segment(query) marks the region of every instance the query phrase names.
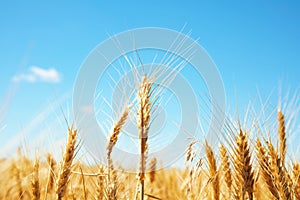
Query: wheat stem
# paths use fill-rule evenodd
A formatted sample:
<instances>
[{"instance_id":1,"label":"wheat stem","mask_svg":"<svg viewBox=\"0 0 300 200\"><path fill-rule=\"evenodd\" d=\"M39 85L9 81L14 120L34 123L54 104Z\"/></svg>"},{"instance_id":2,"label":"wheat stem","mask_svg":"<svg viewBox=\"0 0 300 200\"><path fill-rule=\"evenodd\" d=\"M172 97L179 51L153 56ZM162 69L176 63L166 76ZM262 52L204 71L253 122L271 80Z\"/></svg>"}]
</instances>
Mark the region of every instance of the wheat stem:
<instances>
[{"instance_id":1,"label":"wheat stem","mask_svg":"<svg viewBox=\"0 0 300 200\"><path fill-rule=\"evenodd\" d=\"M57 180L56 197L57 200L61 200L64 196L65 195L71 172L71 168L72 164L75 154L76 143L77 137L77 130L69 129L68 132L68 139L66 147L60 167L59 175Z\"/></svg>"},{"instance_id":2,"label":"wheat stem","mask_svg":"<svg viewBox=\"0 0 300 200\"><path fill-rule=\"evenodd\" d=\"M218 174L216 161L212 149L207 142L206 142L205 146L207 158L208 160L209 172L211 180L213 193L213 199L215 200L219 200L220 196L219 180L219 176Z\"/></svg>"},{"instance_id":3,"label":"wheat stem","mask_svg":"<svg viewBox=\"0 0 300 200\"><path fill-rule=\"evenodd\" d=\"M239 198L246 199L246 195L248 195L249 200L253 200L253 192L254 180L254 176L251 165L251 156L248 144L247 138L247 134L240 130L238 135L236 138L236 143L235 156L234 165L236 173L235 183L236 181L235 190L235 195Z\"/></svg>"},{"instance_id":4,"label":"wheat stem","mask_svg":"<svg viewBox=\"0 0 300 200\"><path fill-rule=\"evenodd\" d=\"M139 132L140 146L140 170L139 174L140 188L140 200L144 200L144 191L145 173L146 163L148 148L148 144L147 144L150 120L150 116L151 104L150 100L152 83L146 76L144 76L138 90L138 94L137 97L139 105L137 124Z\"/></svg>"}]
</instances>

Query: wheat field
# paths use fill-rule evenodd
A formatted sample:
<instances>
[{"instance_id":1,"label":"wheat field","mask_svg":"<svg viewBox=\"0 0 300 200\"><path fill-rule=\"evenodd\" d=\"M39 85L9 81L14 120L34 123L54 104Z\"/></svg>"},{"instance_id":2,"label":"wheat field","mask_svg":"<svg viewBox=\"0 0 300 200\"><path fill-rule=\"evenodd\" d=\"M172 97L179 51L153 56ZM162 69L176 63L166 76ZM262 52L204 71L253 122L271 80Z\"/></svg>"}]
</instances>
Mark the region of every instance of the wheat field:
<instances>
[{"instance_id":1,"label":"wheat field","mask_svg":"<svg viewBox=\"0 0 300 200\"><path fill-rule=\"evenodd\" d=\"M115 164L111 156L129 112L131 107L126 107L121 116L114 124L106 147L107 165L90 165L78 161L76 157L80 147L80 143L77 130L71 126L66 129L68 133L67 142L61 160L55 160L51 153L31 159L19 152L17 157L11 158L4 158L0 160L1 177L0 182L0 199L58 199L87 199L104 200L127 199L131 200L156 199L170 200L183 199L193 200L208 199L216 200L223 199L234 199L241 200L264 199L293 200L300 199L300 164L290 159L288 148L285 115L279 108L277 112L277 121L272 122L277 126L277 138L269 138L268 133L252 136L254 135L239 124L237 129L226 128L225 133L227 140L219 140L219 148L215 148L205 140L193 140L186 149L185 167L171 167L157 170L161 161L156 159L147 160L148 149L152 147L148 145L148 134L151 124L151 109L154 104L151 79L143 76L137 92L138 110L136 124L138 128L140 141L140 165L138 174L128 173L119 165ZM204 147L205 154L199 154L196 149L199 145Z\"/></svg>"}]
</instances>

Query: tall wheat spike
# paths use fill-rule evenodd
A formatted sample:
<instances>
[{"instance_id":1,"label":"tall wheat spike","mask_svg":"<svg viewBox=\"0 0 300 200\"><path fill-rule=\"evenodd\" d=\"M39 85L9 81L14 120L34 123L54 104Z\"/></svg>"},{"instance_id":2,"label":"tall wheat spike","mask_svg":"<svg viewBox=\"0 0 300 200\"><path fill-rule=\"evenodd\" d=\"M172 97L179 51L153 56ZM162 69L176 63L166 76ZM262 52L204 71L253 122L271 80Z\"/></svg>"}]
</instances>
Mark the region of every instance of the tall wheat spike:
<instances>
[{"instance_id":1,"label":"tall wheat spike","mask_svg":"<svg viewBox=\"0 0 300 200\"><path fill-rule=\"evenodd\" d=\"M220 189L219 176L217 168L217 164L212 149L206 141L205 146L206 154L208 162L209 170L210 177L212 186L213 198L215 200L219 200L220 196Z\"/></svg>"},{"instance_id":2,"label":"tall wheat spike","mask_svg":"<svg viewBox=\"0 0 300 200\"><path fill-rule=\"evenodd\" d=\"M283 114L279 109L277 114L278 116L279 127L278 125L278 129L279 138L280 146L280 158L283 166L284 166L286 153L287 149L286 140L286 136L285 123L285 119Z\"/></svg>"},{"instance_id":3,"label":"tall wheat spike","mask_svg":"<svg viewBox=\"0 0 300 200\"><path fill-rule=\"evenodd\" d=\"M71 172L72 163L75 155L76 144L77 138L77 130L73 130L72 128L69 128L68 133L68 138L66 148L64 153L62 163L61 161L59 175L57 181L56 196L57 200L61 200L64 196L65 195Z\"/></svg>"},{"instance_id":4,"label":"tall wheat spike","mask_svg":"<svg viewBox=\"0 0 300 200\"><path fill-rule=\"evenodd\" d=\"M240 130L238 135L236 138L236 142L235 157L234 162L235 172L235 183L236 181L235 188L235 195L237 199L246 199L246 195L248 195L248 200L253 200L254 175L252 169L251 160L251 156L248 144L247 138L247 134Z\"/></svg>"},{"instance_id":5,"label":"tall wheat spike","mask_svg":"<svg viewBox=\"0 0 300 200\"><path fill-rule=\"evenodd\" d=\"M280 155L281 167L283 175L285 178L287 186L284 188L290 192L292 192L293 182L291 179L290 175L287 170L286 167L285 163L286 159L287 145L286 143L287 139L285 123L285 118L283 113L279 109L277 113L278 117L278 124L279 122L278 129L279 139L280 145Z\"/></svg>"},{"instance_id":6,"label":"tall wheat spike","mask_svg":"<svg viewBox=\"0 0 300 200\"><path fill-rule=\"evenodd\" d=\"M33 170L31 186L32 194L32 200L38 200L40 199L40 195L39 178L39 161L37 158L34 163L34 167Z\"/></svg>"},{"instance_id":7,"label":"tall wheat spike","mask_svg":"<svg viewBox=\"0 0 300 200\"><path fill-rule=\"evenodd\" d=\"M148 147L147 140L148 140L148 136L150 120L151 102L150 98L152 93L151 94L152 83L150 79L145 76L144 75L141 83L138 89L137 100L138 98L139 107L137 121L137 125L139 133L140 147L140 169L139 173L140 189L140 200L144 200L144 189L145 175L146 163Z\"/></svg>"}]
</instances>

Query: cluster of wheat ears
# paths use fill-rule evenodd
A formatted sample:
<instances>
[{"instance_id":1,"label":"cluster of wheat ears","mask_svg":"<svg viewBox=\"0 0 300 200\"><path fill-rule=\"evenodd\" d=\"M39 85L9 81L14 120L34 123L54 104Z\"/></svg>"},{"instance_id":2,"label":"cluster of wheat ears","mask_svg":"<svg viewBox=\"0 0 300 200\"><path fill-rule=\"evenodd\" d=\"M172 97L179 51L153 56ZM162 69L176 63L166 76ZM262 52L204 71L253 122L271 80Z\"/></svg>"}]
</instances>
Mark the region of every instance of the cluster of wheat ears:
<instances>
[{"instance_id":1,"label":"cluster of wheat ears","mask_svg":"<svg viewBox=\"0 0 300 200\"><path fill-rule=\"evenodd\" d=\"M137 91L138 109L136 123L139 131L140 149L140 161L138 174L128 173L119 165L115 166L111 156L119 136L126 121L130 110L129 106L125 108L119 120L114 123L107 143L106 150L107 165L88 165L75 160L78 150L78 134L76 129L69 127L67 143L61 161L57 162L49 153L45 158L39 157L34 160L29 159L20 152L17 158L6 158L1 160L0 199L87 199L108 200L123 199L162 199L166 200L185 199L244 199L278 199L283 200L300 199L300 163L287 161L287 138L284 114L278 109L278 139L272 143L271 139L259 139L249 140L249 134L240 127L236 132L228 127L228 142L223 144L220 140L219 150L213 147L204 139L204 148L207 155L199 155L195 150L195 145L200 143L192 140L186 151L186 167L171 167L157 170L159 161L154 158L147 162L148 148L148 134L151 124L151 109L155 100L152 96L153 82L144 75Z\"/></svg>"}]
</instances>

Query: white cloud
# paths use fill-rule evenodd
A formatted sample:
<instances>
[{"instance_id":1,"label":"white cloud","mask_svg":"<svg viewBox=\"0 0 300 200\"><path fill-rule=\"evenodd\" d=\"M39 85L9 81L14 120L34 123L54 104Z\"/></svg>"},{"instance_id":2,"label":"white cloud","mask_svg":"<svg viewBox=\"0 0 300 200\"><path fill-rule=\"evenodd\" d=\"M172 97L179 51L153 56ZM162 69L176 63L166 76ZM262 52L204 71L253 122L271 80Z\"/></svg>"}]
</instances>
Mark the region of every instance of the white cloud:
<instances>
[{"instance_id":1,"label":"white cloud","mask_svg":"<svg viewBox=\"0 0 300 200\"><path fill-rule=\"evenodd\" d=\"M61 76L59 72L54 68L45 69L35 66L31 66L28 73L19 74L15 75L12 79L12 81L17 82L21 82L23 81L32 83L40 81L39 82L55 83L59 83L61 80Z\"/></svg>"}]
</instances>

